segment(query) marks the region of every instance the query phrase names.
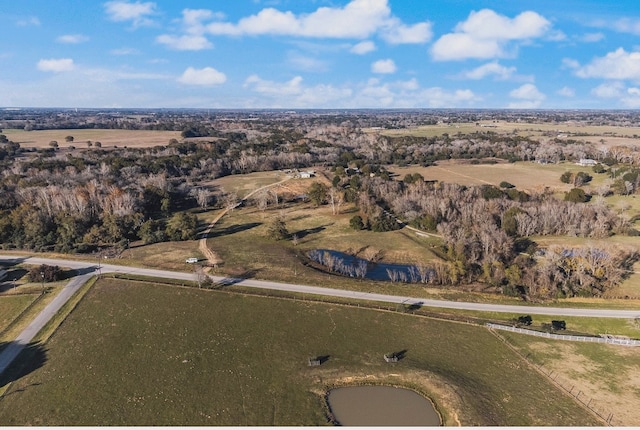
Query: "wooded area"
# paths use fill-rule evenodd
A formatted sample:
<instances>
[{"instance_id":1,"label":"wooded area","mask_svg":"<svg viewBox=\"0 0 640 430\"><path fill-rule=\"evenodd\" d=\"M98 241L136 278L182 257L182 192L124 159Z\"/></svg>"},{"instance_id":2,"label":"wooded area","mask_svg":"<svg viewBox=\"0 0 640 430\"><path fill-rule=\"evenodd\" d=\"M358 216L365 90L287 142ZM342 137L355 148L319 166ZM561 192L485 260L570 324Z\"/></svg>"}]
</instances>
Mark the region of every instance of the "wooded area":
<instances>
[{"instance_id":1,"label":"wooded area","mask_svg":"<svg viewBox=\"0 0 640 430\"><path fill-rule=\"evenodd\" d=\"M221 176L254 172L320 166L334 174L331 187L317 182L308 190L308 198L316 205L330 204L335 215L344 203L356 204L358 211L351 224L353 228L387 232L401 227L400 221L443 237L442 262L432 265L433 275L422 278L430 283L445 285L480 282L498 287L503 292L531 299L580 295L598 295L623 280L638 255L621 247L548 249L538 253L531 236L569 236L604 238L613 235L639 235L632 219L605 205L603 197L612 194L624 196L636 194L640 188L640 152L636 146L602 147L578 137L536 139L516 133L501 133L479 128L473 133L421 137L410 133L414 125L508 119L529 124L533 115L527 112L487 111L415 112L355 111L343 113L309 112L297 113L273 112L139 112L135 114L41 111L1 112L0 127L29 130L57 128L66 130L69 147L25 148L0 133L0 241L3 249L91 253L107 247L125 249L133 240L147 243L195 239L198 231L197 211L237 202L237 196L204 184ZM547 163L593 159L598 161L591 171L565 175L560 180L576 187L561 200L550 190L536 192L517 190L512 184L469 186L425 180L418 174L395 179L390 173L391 166L419 165L426 166L450 159L466 159L476 163L531 161ZM151 148L102 147L73 139L73 128L119 128L129 130L180 130L182 137ZM533 117L540 122L581 121L586 124L628 124L631 119L626 114L558 112ZM587 194L583 189L594 175L607 175L605 184ZM273 225L274 239L287 239L285 225ZM267 193L252 200L262 211L268 206ZM408 131L390 136L370 129Z\"/></svg>"}]
</instances>

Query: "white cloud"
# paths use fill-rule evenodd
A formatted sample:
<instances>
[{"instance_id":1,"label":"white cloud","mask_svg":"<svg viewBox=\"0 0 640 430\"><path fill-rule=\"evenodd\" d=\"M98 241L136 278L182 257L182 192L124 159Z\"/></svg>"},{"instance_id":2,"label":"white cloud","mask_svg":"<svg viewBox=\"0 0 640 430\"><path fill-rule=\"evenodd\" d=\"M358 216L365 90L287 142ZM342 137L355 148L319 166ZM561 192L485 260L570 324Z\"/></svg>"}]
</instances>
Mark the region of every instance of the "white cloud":
<instances>
[{"instance_id":1,"label":"white cloud","mask_svg":"<svg viewBox=\"0 0 640 430\"><path fill-rule=\"evenodd\" d=\"M85 42L89 40L89 37L86 36L81 34L67 34L69 35L64 35L60 36L55 40L60 43L71 44L77 44Z\"/></svg>"},{"instance_id":2,"label":"white cloud","mask_svg":"<svg viewBox=\"0 0 640 430\"><path fill-rule=\"evenodd\" d=\"M351 52L355 54L362 55L376 50L376 46L374 42L368 40L358 43L351 48L350 51Z\"/></svg>"},{"instance_id":3,"label":"white cloud","mask_svg":"<svg viewBox=\"0 0 640 430\"><path fill-rule=\"evenodd\" d=\"M439 61L456 60L471 58L483 59L504 57L508 56L508 41L525 41L543 36L556 34L550 32L551 23L537 12L527 11L521 13L512 19L497 13L489 9L484 9L477 12L472 11L466 21L457 24L454 33L445 34L435 42L431 49L431 53L434 59Z\"/></svg>"},{"instance_id":4,"label":"white cloud","mask_svg":"<svg viewBox=\"0 0 640 430\"><path fill-rule=\"evenodd\" d=\"M386 27L382 32L383 39L392 44L414 44L423 43L429 41L432 37L431 23L427 22L424 22L409 26L403 24L396 18L391 18L385 26Z\"/></svg>"},{"instance_id":5,"label":"white cloud","mask_svg":"<svg viewBox=\"0 0 640 430\"><path fill-rule=\"evenodd\" d=\"M33 16L25 18L21 18L16 21L16 26L20 27L35 26L40 26L41 24L40 19L34 16Z\"/></svg>"},{"instance_id":6,"label":"white cloud","mask_svg":"<svg viewBox=\"0 0 640 430\"><path fill-rule=\"evenodd\" d=\"M603 33L599 32L595 33L587 33L583 35L579 38L580 41L590 43L597 42L602 40L606 37Z\"/></svg>"},{"instance_id":7,"label":"white cloud","mask_svg":"<svg viewBox=\"0 0 640 430\"><path fill-rule=\"evenodd\" d=\"M303 77L297 76L286 82L282 83L261 79L259 76L254 74L247 78L243 86L259 93L266 94L291 95L296 95L302 92L302 85Z\"/></svg>"},{"instance_id":8,"label":"white cloud","mask_svg":"<svg viewBox=\"0 0 640 430\"><path fill-rule=\"evenodd\" d=\"M330 69L326 62L313 57L307 56L294 51L290 51L287 55L287 60L290 65L294 68L300 70L311 72L324 72Z\"/></svg>"},{"instance_id":9,"label":"white cloud","mask_svg":"<svg viewBox=\"0 0 640 430\"><path fill-rule=\"evenodd\" d=\"M42 71L51 72L65 72L74 70L75 66L72 59L41 59L37 64L37 68Z\"/></svg>"},{"instance_id":10,"label":"white cloud","mask_svg":"<svg viewBox=\"0 0 640 430\"><path fill-rule=\"evenodd\" d=\"M606 82L592 89L591 92L594 96L601 98L618 98L622 96L624 89L624 85L620 82Z\"/></svg>"},{"instance_id":11,"label":"white cloud","mask_svg":"<svg viewBox=\"0 0 640 430\"><path fill-rule=\"evenodd\" d=\"M468 89L446 90L438 87L426 88L420 88L418 81L414 78L404 81L398 81L381 83L378 78L371 78L364 82L350 86L337 86L321 84L315 85L306 85L301 77L297 76L286 82L276 82L262 79L257 75L252 75L244 82L244 87L260 95L262 100L253 100L251 105L244 107L319 108L377 108L381 107L396 108L437 108L470 106L481 99Z\"/></svg>"},{"instance_id":12,"label":"white cloud","mask_svg":"<svg viewBox=\"0 0 640 430\"><path fill-rule=\"evenodd\" d=\"M577 66L576 75L582 78L598 78L622 80L635 80L640 81L640 52L627 52L622 48L618 48L616 51L608 53L603 57L596 58L589 64L581 67Z\"/></svg>"},{"instance_id":13,"label":"white cloud","mask_svg":"<svg viewBox=\"0 0 640 430\"><path fill-rule=\"evenodd\" d=\"M397 68L394 61L391 59L385 59L383 60L379 60L371 64L371 70L373 73L384 74L392 74L396 72Z\"/></svg>"},{"instance_id":14,"label":"white cloud","mask_svg":"<svg viewBox=\"0 0 640 430\"><path fill-rule=\"evenodd\" d=\"M539 107L546 97L544 94L539 91L535 85L529 83L521 86L513 90L509 93L509 96L518 100L508 104L509 108L524 109L530 109Z\"/></svg>"},{"instance_id":15,"label":"white cloud","mask_svg":"<svg viewBox=\"0 0 640 430\"><path fill-rule=\"evenodd\" d=\"M192 67L188 67L178 79L179 82L187 85L210 86L218 85L226 82L226 75L211 67L206 67L202 69L196 69Z\"/></svg>"},{"instance_id":16,"label":"white cloud","mask_svg":"<svg viewBox=\"0 0 640 430\"><path fill-rule=\"evenodd\" d=\"M451 33L443 36L435 42L431 49L431 53L434 59L438 61L459 60L470 58L483 59L487 59L506 56L500 43L495 40L489 40L477 39L470 35L462 33Z\"/></svg>"},{"instance_id":17,"label":"white cloud","mask_svg":"<svg viewBox=\"0 0 640 430\"><path fill-rule=\"evenodd\" d=\"M628 96L622 98L621 101L626 107L635 109L640 107L640 88L632 87L627 89Z\"/></svg>"},{"instance_id":18,"label":"white cloud","mask_svg":"<svg viewBox=\"0 0 640 430\"><path fill-rule=\"evenodd\" d=\"M109 19L116 22L131 21L134 27L152 24L152 20L147 17L150 15L154 15L155 13L156 4L152 2L145 2L109 1L104 4L105 10Z\"/></svg>"},{"instance_id":19,"label":"white cloud","mask_svg":"<svg viewBox=\"0 0 640 430\"><path fill-rule=\"evenodd\" d=\"M236 24L219 20L210 23L205 27L208 33L216 35L258 35L262 34L285 35L319 38L367 38L379 32L382 38L391 43L425 43L431 38L431 24L427 22L410 25L403 24L400 20L392 15L387 0L352 0L343 7L321 7L310 13L297 15L290 11L283 12L273 8L266 8L254 15L242 18Z\"/></svg>"},{"instance_id":20,"label":"white cloud","mask_svg":"<svg viewBox=\"0 0 640 430\"><path fill-rule=\"evenodd\" d=\"M472 70L466 72L462 75L464 78L477 80L482 79L489 76L493 76L499 80L506 80L512 77L516 70L516 67L506 67L501 65L497 62L491 62L482 65Z\"/></svg>"},{"instance_id":21,"label":"white cloud","mask_svg":"<svg viewBox=\"0 0 640 430\"><path fill-rule=\"evenodd\" d=\"M590 94L602 99L613 99L618 101L618 103L626 108L630 108L635 109L640 108L640 88L636 87L631 87L625 88L625 85L619 81L613 81L609 82L606 82L592 89Z\"/></svg>"},{"instance_id":22,"label":"white cloud","mask_svg":"<svg viewBox=\"0 0 640 430\"><path fill-rule=\"evenodd\" d=\"M420 99L426 103L428 107L435 108L452 108L466 106L481 99L470 90L466 89L462 90L448 91L438 87L433 87L423 90L419 95Z\"/></svg>"},{"instance_id":23,"label":"white cloud","mask_svg":"<svg viewBox=\"0 0 640 430\"><path fill-rule=\"evenodd\" d=\"M636 35L640 35L640 19L624 18L614 22L613 27L616 31L633 34Z\"/></svg>"},{"instance_id":24,"label":"white cloud","mask_svg":"<svg viewBox=\"0 0 640 430\"><path fill-rule=\"evenodd\" d=\"M575 90L572 88L565 86L563 87L557 91L557 95L558 94L565 97L574 97L575 95Z\"/></svg>"},{"instance_id":25,"label":"white cloud","mask_svg":"<svg viewBox=\"0 0 640 430\"><path fill-rule=\"evenodd\" d=\"M563 68L578 69L580 66L579 62L573 59L567 58L563 58L562 63Z\"/></svg>"},{"instance_id":26,"label":"white cloud","mask_svg":"<svg viewBox=\"0 0 640 430\"><path fill-rule=\"evenodd\" d=\"M138 54L141 52L140 51L134 48L124 47L122 48L112 49L109 54L121 56Z\"/></svg>"},{"instance_id":27,"label":"white cloud","mask_svg":"<svg viewBox=\"0 0 640 430\"><path fill-rule=\"evenodd\" d=\"M157 42L167 46L168 47L175 50L187 50L196 51L205 49L209 49L213 47L212 43L205 37L200 35L185 35L179 36L165 35L161 35L156 38Z\"/></svg>"}]
</instances>

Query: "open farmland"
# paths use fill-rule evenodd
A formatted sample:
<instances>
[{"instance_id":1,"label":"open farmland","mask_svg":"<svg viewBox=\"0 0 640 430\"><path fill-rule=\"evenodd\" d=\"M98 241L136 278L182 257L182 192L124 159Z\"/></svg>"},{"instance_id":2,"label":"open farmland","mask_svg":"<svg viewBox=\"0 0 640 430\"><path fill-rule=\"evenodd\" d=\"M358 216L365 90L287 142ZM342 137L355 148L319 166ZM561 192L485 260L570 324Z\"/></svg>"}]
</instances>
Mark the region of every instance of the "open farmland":
<instances>
[{"instance_id":1,"label":"open farmland","mask_svg":"<svg viewBox=\"0 0 640 430\"><path fill-rule=\"evenodd\" d=\"M548 372L555 372L557 382L579 394L584 401L590 401L592 406L612 415L611 424L617 426L636 426L640 421L638 387L640 376L637 371L640 361L637 349L587 343L571 342L562 342L526 336L515 333L505 332L501 334L524 355L528 356L533 363L544 368Z\"/></svg>"},{"instance_id":2,"label":"open farmland","mask_svg":"<svg viewBox=\"0 0 640 430\"><path fill-rule=\"evenodd\" d=\"M452 136L459 134L467 134L488 131L503 134L514 134L524 137L541 138L539 137L558 138L562 140L571 139L597 144L607 147L619 145L640 145L640 127L627 127L608 125L604 126L586 125L572 122L568 123L522 123L499 121L482 121L477 123L441 123L434 125L426 125L408 128L384 130L368 129L369 133L378 133L388 136L405 136L428 137L441 136L446 133Z\"/></svg>"},{"instance_id":3,"label":"open farmland","mask_svg":"<svg viewBox=\"0 0 640 430\"><path fill-rule=\"evenodd\" d=\"M104 278L92 288L47 344L46 357L41 366L12 384L0 402L0 422L6 425L320 425L326 423L323 395L329 387L347 384L380 383L408 386L432 397L447 425L594 425L599 422L530 367L485 328L366 309L233 294ZM382 354L406 349L406 358L395 364L384 363ZM327 354L328 359L321 367L307 367L308 357Z\"/></svg>"},{"instance_id":4,"label":"open farmland","mask_svg":"<svg viewBox=\"0 0 640 430\"><path fill-rule=\"evenodd\" d=\"M69 129L37 130L29 131L14 129L4 129L2 133L6 135L8 139L17 143L26 148L49 148L50 141L56 141L62 149L71 146L78 148L87 147L87 142L100 142L103 148L114 147L123 147L140 148L167 145L171 139L181 139L179 131L126 130L118 129ZM74 136L73 142L65 142L66 136Z\"/></svg>"},{"instance_id":5,"label":"open farmland","mask_svg":"<svg viewBox=\"0 0 640 430\"><path fill-rule=\"evenodd\" d=\"M471 186L488 184L497 186L503 181L507 181L520 190L529 191L542 191L547 187L557 192L567 192L574 186L560 182L560 177L564 172L569 171L575 173L583 171L592 175L593 179L587 186L596 187L606 179L606 175L598 175L593 173L590 167L585 167L568 162L564 162L557 164L540 164L532 162L524 162L489 164L472 164L455 161L438 161L436 166L423 167L419 166L401 167L390 168L400 181L407 174L419 173L428 181L437 181Z\"/></svg>"}]
</instances>

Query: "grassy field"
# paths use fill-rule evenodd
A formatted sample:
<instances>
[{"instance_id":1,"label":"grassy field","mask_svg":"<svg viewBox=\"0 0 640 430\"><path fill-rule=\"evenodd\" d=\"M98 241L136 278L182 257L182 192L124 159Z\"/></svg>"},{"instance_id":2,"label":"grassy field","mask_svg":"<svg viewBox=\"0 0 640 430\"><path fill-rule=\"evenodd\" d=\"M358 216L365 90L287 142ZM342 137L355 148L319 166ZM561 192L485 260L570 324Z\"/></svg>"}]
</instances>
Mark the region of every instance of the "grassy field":
<instances>
[{"instance_id":1,"label":"grassy field","mask_svg":"<svg viewBox=\"0 0 640 430\"><path fill-rule=\"evenodd\" d=\"M608 176L594 174L590 167L585 167L567 162L556 164L548 164L544 165L532 162L524 162L474 165L455 162L439 161L436 166L423 167L419 166L401 167L394 167L389 170L397 175L397 179L402 180L406 174L420 173L427 180L434 180L465 185L480 185L489 184L497 186L503 181L509 182L521 190L530 191L542 191L547 187L558 192L567 192L574 186L560 182L560 177L566 170L575 173L583 171L592 175L593 179L586 188L595 187L602 184Z\"/></svg>"},{"instance_id":2,"label":"grassy field","mask_svg":"<svg viewBox=\"0 0 640 430\"><path fill-rule=\"evenodd\" d=\"M527 336L506 332L500 333L522 354L528 357L531 362L543 367L548 372L555 372L557 383L576 394L580 395L582 400L607 414L613 414L612 426L636 426L640 420L640 393L638 389L640 378L637 370L640 365L640 356L634 348L586 343L572 342L563 342L537 338L533 339Z\"/></svg>"},{"instance_id":3,"label":"grassy field","mask_svg":"<svg viewBox=\"0 0 640 430\"><path fill-rule=\"evenodd\" d=\"M0 342L10 340L3 335L14 321L26 310L32 305L39 295L25 294L9 294L5 293L5 294L0 295Z\"/></svg>"},{"instance_id":4,"label":"grassy field","mask_svg":"<svg viewBox=\"0 0 640 430\"><path fill-rule=\"evenodd\" d=\"M116 129L77 129L24 131L20 129L4 129L1 133L6 135L9 140L19 143L23 147L48 148L51 141L57 141L61 149L71 146L78 148L87 148L87 141L101 142L103 148L116 146L121 147L151 147L161 145L167 146L171 139L182 139L179 131L122 130ZM74 136L74 142L65 141L66 136Z\"/></svg>"},{"instance_id":5,"label":"grassy field","mask_svg":"<svg viewBox=\"0 0 640 430\"><path fill-rule=\"evenodd\" d=\"M477 132L494 132L502 134L515 134L525 137L539 137L551 134L553 137L560 136L565 139L569 138L606 146L627 145L639 145L640 127L604 126L594 126L569 123L561 123L557 124L549 123L514 123L502 121L495 122L481 121L478 126L474 123L458 123L421 126L405 129L382 130L368 129L367 132L374 132L389 136L406 136L429 137L440 136L446 133L452 136L459 134L469 134Z\"/></svg>"},{"instance_id":6,"label":"grassy field","mask_svg":"<svg viewBox=\"0 0 640 430\"><path fill-rule=\"evenodd\" d=\"M257 189L280 181L286 178L285 173L278 171L270 171L268 172L257 172L246 174L225 176L216 179L204 185L214 186L227 192L235 192L239 198L243 198L251 192Z\"/></svg>"},{"instance_id":7,"label":"grassy field","mask_svg":"<svg viewBox=\"0 0 640 430\"><path fill-rule=\"evenodd\" d=\"M66 283L67 282L63 281L45 284L46 294L42 295L42 288L40 283L29 283L18 279L16 292L11 288L0 294L0 342L11 341L33 320L44 307L52 301Z\"/></svg>"},{"instance_id":8,"label":"grassy field","mask_svg":"<svg viewBox=\"0 0 640 430\"><path fill-rule=\"evenodd\" d=\"M329 387L364 383L393 384L414 388L432 397L447 425L597 425L597 421L482 327L359 308L242 295L153 284L105 279L96 284L46 344L46 357L41 366L11 384L0 402L0 424L12 425L326 425L323 395ZM406 358L395 364L384 363L382 354L406 349ZM307 367L307 358L318 355L330 356L321 367Z\"/></svg>"}]
</instances>

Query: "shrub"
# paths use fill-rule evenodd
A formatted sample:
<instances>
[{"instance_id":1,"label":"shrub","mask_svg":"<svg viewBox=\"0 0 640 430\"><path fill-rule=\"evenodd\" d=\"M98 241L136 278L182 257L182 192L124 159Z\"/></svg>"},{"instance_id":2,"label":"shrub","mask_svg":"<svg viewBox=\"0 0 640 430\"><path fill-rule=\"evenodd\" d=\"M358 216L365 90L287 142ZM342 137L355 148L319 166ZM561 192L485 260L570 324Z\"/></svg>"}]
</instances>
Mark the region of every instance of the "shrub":
<instances>
[{"instance_id":1,"label":"shrub","mask_svg":"<svg viewBox=\"0 0 640 430\"><path fill-rule=\"evenodd\" d=\"M517 319L519 324L526 325L528 326L532 324L532 317L529 315L525 315L527 316L521 316Z\"/></svg>"},{"instance_id":2,"label":"shrub","mask_svg":"<svg viewBox=\"0 0 640 430\"><path fill-rule=\"evenodd\" d=\"M572 183L573 175L571 172L567 171L563 173L560 178L561 182L568 184Z\"/></svg>"},{"instance_id":3,"label":"shrub","mask_svg":"<svg viewBox=\"0 0 640 430\"><path fill-rule=\"evenodd\" d=\"M567 193L565 193L565 195L564 200L576 203L583 203L588 201L589 199L585 192L582 189L578 188L574 188Z\"/></svg>"},{"instance_id":4,"label":"shrub","mask_svg":"<svg viewBox=\"0 0 640 430\"><path fill-rule=\"evenodd\" d=\"M490 185L484 185L486 186L482 186L482 194L483 198L487 200L497 198L503 197L503 192L498 188L494 186Z\"/></svg>"},{"instance_id":5,"label":"shrub","mask_svg":"<svg viewBox=\"0 0 640 430\"><path fill-rule=\"evenodd\" d=\"M61 280L64 276L63 272L59 266L50 266L44 264L38 267L34 267L29 271L28 276L28 280L31 282L40 282L44 280L44 282L52 282Z\"/></svg>"},{"instance_id":6,"label":"shrub","mask_svg":"<svg viewBox=\"0 0 640 430\"><path fill-rule=\"evenodd\" d=\"M357 216L352 217L349 222L352 229L357 230L363 230L365 227L362 217L359 215L355 215Z\"/></svg>"},{"instance_id":7,"label":"shrub","mask_svg":"<svg viewBox=\"0 0 640 430\"><path fill-rule=\"evenodd\" d=\"M504 189L508 189L515 188L515 185L512 184L506 181L502 181L501 183L500 181L499 187Z\"/></svg>"}]
</instances>

